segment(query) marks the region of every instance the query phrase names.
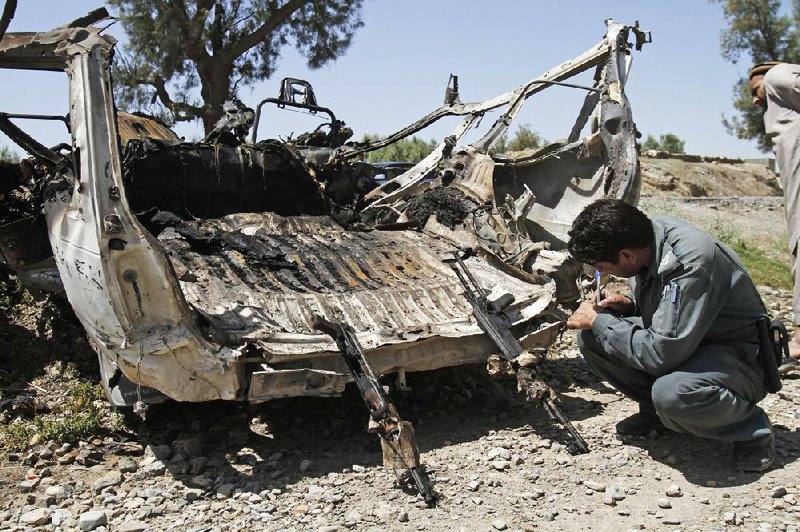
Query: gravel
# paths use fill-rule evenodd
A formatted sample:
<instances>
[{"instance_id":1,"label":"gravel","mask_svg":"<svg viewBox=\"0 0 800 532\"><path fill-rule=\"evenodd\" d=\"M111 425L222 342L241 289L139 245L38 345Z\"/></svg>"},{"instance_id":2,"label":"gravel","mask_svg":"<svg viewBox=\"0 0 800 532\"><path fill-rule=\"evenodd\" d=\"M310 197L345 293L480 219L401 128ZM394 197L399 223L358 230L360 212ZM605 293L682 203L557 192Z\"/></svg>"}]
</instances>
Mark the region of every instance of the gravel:
<instances>
[{"instance_id":1,"label":"gravel","mask_svg":"<svg viewBox=\"0 0 800 532\"><path fill-rule=\"evenodd\" d=\"M797 531L800 502L800 380L787 380L781 393L768 396L762 403L776 429L777 466L763 474L739 474L731 469L732 445L664 431L644 438L617 437L613 426L637 408L596 377L577 352L573 333L564 333L539 369L561 396L561 407L589 444L590 454L570 455L568 436L538 408L523 402L509 405L502 395L514 397L513 382L491 381L483 367L462 367L408 375L409 392L390 391L401 416L413 422L421 454L441 500L434 509L397 486L393 475L384 471L378 437L366 432L368 415L357 393L349 388L340 399L301 398L277 401L251 408L222 403L153 405L145 422L130 422L125 428L68 446L44 440L19 453L0 448L0 528L14 531L39 527L50 530L293 530L298 531L397 530L445 532L507 530L766 530ZM791 293L764 287L761 293L774 316L789 321ZM37 380L47 400L56 400L66 387ZM781 224L781 210L765 210L758 224Z\"/></svg>"}]
</instances>

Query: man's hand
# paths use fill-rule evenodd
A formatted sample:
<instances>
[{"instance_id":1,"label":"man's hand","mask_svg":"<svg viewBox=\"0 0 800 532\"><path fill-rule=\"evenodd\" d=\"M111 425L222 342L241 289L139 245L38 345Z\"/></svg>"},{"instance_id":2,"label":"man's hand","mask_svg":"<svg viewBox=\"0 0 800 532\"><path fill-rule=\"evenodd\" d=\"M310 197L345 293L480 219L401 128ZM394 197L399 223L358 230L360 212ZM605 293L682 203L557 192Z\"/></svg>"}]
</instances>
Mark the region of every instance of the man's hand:
<instances>
[{"instance_id":1,"label":"man's hand","mask_svg":"<svg viewBox=\"0 0 800 532\"><path fill-rule=\"evenodd\" d=\"M591 328L597 316L597 308L589 301L584 301L572 315L567 319L567 329L577 329L582 330Z\"/></svg>"},{"instance_id":2,"label":"man's hand","mask_svg":"<svg viewBox=\"0 0 800 532\"><path fill-rule=\"evenodd\" d=\"M602 298L598 305L600 307L610 310L616 314L625 315L632 315L635 311L635 305L631 299L621 294L604 289L601 293Z\"/></svg>"}]
</instances>

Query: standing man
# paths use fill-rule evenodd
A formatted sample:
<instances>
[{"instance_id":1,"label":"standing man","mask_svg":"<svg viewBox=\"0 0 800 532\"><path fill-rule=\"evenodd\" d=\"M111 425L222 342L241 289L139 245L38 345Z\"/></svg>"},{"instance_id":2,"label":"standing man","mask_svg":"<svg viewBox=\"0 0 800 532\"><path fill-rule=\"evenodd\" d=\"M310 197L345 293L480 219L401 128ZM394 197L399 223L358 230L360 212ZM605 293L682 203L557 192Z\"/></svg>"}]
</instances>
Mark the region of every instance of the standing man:
<instances>
[{"instance_id":1,"label":"standing man","mask_svg":"<svg viewBox=\"0 0 800 532\"><path fill-rule=\"evenodd\" d=\"M750 87L753 103L765 108L764 117L765 130L772 142L783 188L790 251L792 255L792 270L794 281L792 304L795 325L793 338L790 344L791 359L780 368L780 372L784 374L800 370L800 288L800 253L797 248L800 238L800 65L772 61L757 64L750 71Z\"/></svg>"},{"instance_id":2,"label":"standing man","mask_svg":"<svg viewBox=\"0 0 800 532\"><path fill-rule=\"evenodd\" d=\"M772 427L766 414L757 404L766 394L763 371L757 357L759 349L757 319L767 314L754 285L736 253L707 233L682 220L666 217L650 218L633 206L619 200L603 199L590 204L577 216L570 231L568 247L572 256L604 273L629 278L630 297L604 290L600 302L583 302L566 323L569 328L580 330L577 342L586 360L602 378L639 404L639 412L616 424L618 434L643 435L662 427L711 439L734 442L734 468L743 471L764 471L772 465L775 455Z\"/></svg>"}]
</instances>

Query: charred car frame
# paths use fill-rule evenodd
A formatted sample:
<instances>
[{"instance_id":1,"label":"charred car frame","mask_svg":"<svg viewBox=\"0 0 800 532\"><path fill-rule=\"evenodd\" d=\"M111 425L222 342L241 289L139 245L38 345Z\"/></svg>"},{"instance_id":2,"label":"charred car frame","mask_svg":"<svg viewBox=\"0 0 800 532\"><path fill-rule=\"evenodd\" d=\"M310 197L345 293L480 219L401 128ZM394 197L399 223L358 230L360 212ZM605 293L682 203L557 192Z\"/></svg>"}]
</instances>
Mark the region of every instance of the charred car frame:
<instances>
[{"instance_id":1,"label":"charred car frame","mask_svg":"<svg viewBox=\"0 0 800 532\"><path fill-rule=\"evenodd\" d=\"M316 316L348 325L378 375L424 370L483 361L499 349L478 325L456 275L445 262L456 251L473 250L464 262L492 301L511 293L502 310L512 334L526 350L546 349L560 328L557 304L577 300L577 269L562 249L573 217L589 202L608 195L636 203L640 184L634 124L624 89L632 50L647 38L638 28L607 21L607 36L586 52L501 95L479 103L461 103L457 78L451 76L443 106L394 134L373 143L347 142L352 133L333 113L317 104L311 86L301 80L285 80L280 97L266 100L253 110L233 101L213 133L199 143L184 142L150 120L116 112L109 73L115 41L85 20L42 33L6 34L0 42L0 68L62 71L69 77L69 114L64 119L71 133L71 144L47 148L12 122L19 115L0 113L0 129L32 156L28 172L8 170L0 213L0 258L27 286L64 293L96 346L106 395L116 406L170 399L181 401L238 400L256 403L287 396L339 394L352 378L332 338L312 327ZM564 140L533 153L492 156L488 152L531 96L559 84L587 91L576 120ZM377 188L370 178L377 170L363 161L364 154L410 136L444 116L463 117L453 132L425 159ZM326 127L287 141L246 139L264 104L292 105L331 115ZM478 141L461 145L465 133L493 109L500 115ZM581 87L566 80L593 68L592 86Z\"/></svg>"}]
</instances>

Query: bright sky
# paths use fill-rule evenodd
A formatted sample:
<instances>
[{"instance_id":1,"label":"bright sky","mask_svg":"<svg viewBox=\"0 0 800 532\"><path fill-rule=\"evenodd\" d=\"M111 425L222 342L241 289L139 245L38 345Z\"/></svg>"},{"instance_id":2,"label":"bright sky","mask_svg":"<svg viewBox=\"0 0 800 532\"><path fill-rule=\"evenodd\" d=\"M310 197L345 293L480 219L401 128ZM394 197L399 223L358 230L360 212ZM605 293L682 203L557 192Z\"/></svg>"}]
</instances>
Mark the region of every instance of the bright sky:
<instances>
[{"instance_id":1,"label":"bright sky","mask_svg":"<svg viewBox=\"0 0 800 532\"><path fill-rule=\"evenodd\" d=\"M263 98L277 96L281 77L305 78L313 85L319 104L330 108L355 131L355 139L366 133L390 134L441 106L449 73L458 74L462 101L480 101L504 92L589 49L604 36L606 17L628 25L639 19L642 28L652 31L653 43L635 53L627 90L637 127L644 135L671 132L685 140L688 153L745 157L762 157L754 142L739 140L727 133L721 123L721 115L735 115L731 103L732 85L750 66L746 57L736 66L722 60L719 51L719 34L724 25L721 6L702 0L673 0L666 2L631 0L497 0L489 3L484 0L364 0L363 23L347 55L317 71L310 71L293 49L286 48L275 76L252 91L242 90L238 96L252 107ZM66 80L64 75L47 73L0 73L4 88L0 111L64 115L67 108ZM556 86L531 99L515 123L526 123L551 141L568 135L585 92ZM103 4L97 0L22 0L8 31L42 31L68 22ZM299 133L316 125L303 115L265 107L264 121L268 124L259 137ZM65 140L46 128L29 120L16 123L50 146ZM424 137L441 139L455 126L455 121L422 132ZM178 132L190 139L202 136L200 125L179 127ZM123 41L121 25L113 25L108 32ZM0 143L10 143L0 135Z\"/></svg>"}]
</instances>

